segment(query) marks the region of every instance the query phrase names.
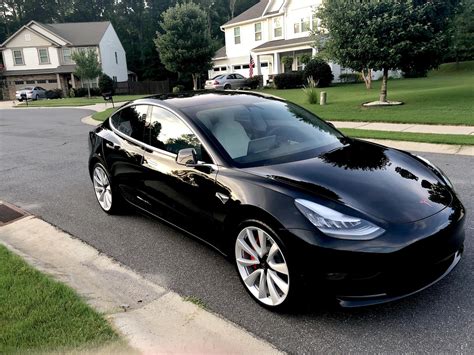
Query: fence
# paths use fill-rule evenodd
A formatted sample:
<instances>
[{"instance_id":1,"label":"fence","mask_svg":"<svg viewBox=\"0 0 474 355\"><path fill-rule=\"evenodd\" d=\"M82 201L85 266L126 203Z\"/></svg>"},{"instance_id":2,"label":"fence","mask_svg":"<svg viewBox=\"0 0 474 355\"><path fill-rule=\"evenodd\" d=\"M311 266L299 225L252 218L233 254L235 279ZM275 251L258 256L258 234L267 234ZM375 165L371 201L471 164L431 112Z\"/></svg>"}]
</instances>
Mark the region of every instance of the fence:
<instances>
[{"instance_id":1,"label":"fence","mask_svg":"<svg viewBox=\"0 0 474 355\"><path fill-rule=\"evenodd\" d=\"M148 94L154 94L169 93L169 80L163 81L149 81L133 82L135 81L121 82L117 83L116 90L115 89L116 94L129 94L133 95Z\"/></svg>"}]
</instances>

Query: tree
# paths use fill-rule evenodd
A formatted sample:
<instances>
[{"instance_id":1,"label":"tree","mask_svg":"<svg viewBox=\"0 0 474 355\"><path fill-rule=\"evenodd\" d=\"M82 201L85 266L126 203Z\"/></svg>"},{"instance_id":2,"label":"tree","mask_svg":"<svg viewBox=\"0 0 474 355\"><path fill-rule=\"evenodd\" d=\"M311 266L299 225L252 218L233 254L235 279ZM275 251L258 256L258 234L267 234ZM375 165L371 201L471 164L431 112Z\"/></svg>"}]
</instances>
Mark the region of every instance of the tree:
<instances>
[{"instance_id":1,"label":"tree","mask_svg":"<svg viewBox=\"0 0 474 355\"><path fill-rule=\"evenodd\" d=\"M396 70L402 68L430 69L437 67L441 63L443 51L447 48L448 34L448 28L458 0L355 0L351 1L335 0L325 0L320 8L316 11L316 16L321 19L321 29L314 32L317 47L324 50L327 56L341 65L361 72L369 68L383 71L383 77L379 101L387 103L387 86L389 70Z\"/></svg>"},{"instance_id":2,"label":"tree","mask_svg":"<svg viewBox=\"0 0 474 355\"><path fill-rule=\"evenodd\" d=\"M97 78L101 73L101 68L97 58L97 53L93 50L79 50L72 53L72 58L76 64L76 68L74 74L79 77L81 81L90 80ZM88 98L90 98L90 82L87 86L88 94Z\"/></svg>"},{"instance_id":3,"label":"tree","mask_svg":"<svg viewBox=\"0 0 474 355\"><path fill-rule=\"evenodd\" d=\"M98 85L101 92L102 93L109 93L114 94L115 90L115 84L114 80L104 73L102 73L99 78L99 82Z\"/></svg>"},{"instance_id":4,"label":"tree","mask_svg":"<svg viewBox=\"0 0 474 355\"><path fill-rule=\"evenodd\" d=\"M449 53L447 57L448 60L457 62L472 60L474 59L474 0L464 0L459 8L451 27L451 31L452 41Z\"/></svg>"},{"instance_id":5,"label":"tree","mask_svg":"<svg viewBox=\"0 0 474 355\"><path fill-rule=\"evenodd\" d=\"M162 16L161 26L164 32L163 34L158 33L155 42L156 47L160 55L161 59L167 70L178 73L188 73L192 75L194 89L198 89L198 78L201 72L206 70L212 67L212 57L215 51L215 47L207 28L208 21L206 13L202 10L200 6L192 2L178 4L168 9Z\"/></svg>"}]
</instances>

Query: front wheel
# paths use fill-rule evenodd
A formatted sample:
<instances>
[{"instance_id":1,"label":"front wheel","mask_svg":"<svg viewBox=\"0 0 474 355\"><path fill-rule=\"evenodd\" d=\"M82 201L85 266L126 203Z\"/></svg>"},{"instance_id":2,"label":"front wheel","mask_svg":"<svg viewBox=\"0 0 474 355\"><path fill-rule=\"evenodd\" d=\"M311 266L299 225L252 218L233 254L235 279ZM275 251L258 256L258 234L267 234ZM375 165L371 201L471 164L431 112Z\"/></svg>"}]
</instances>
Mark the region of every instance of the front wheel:
<instances>
[{"instance_id":1,"label":"front wheel","mask_svg":"<svg viewBox=\"0 0 474 355\"><path fill-rule=\"evenodd\" d=\"M267 226L261 222L257 221L247 221L241 225L235 243L235 262L242 282L252 297L259 303L267 308L276 309L280 309L285 307L289 304L290 288L290 271L285 253L283 244L275 233Z\"/></svg>"},{"instance_id":2,"label":"front wheel","mask_svg":"<svg viewBox=\"0 0 474 355\"><path fill-rule=\"evenodd\" d=\"M96 163L93 169L92 176L94 189L97 200L99 204L103 211L110 214L115 214L120 211L121 207L121 198L118 191L113 188L109 175L105 167L101 163Z\"/></svg>"}]
</instances>

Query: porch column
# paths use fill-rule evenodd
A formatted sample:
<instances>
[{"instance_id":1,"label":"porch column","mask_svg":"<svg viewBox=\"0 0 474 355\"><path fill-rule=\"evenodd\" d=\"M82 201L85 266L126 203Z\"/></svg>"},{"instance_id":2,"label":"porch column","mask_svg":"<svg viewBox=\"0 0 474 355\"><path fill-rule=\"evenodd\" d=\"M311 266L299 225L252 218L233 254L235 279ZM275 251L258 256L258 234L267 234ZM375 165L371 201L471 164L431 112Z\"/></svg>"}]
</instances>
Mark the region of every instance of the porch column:
<instances>
[{"instance_id":1,"label":"porch column","mask_svg":"<svg viewBox=\"0 0 474 355\"><path fill-rule=\"evenodd\" d=\"M76 87L74 74L72 72L71 75L71 84L73 89L77 88Z\"/></svg>"},{"instance_id":2,"label":"porch column","mask_svg":"<svg viewBox=\"0 0 474 355\"><path fill-rule=\"evenodd\" d=\"M57 88L60 89L62 89L61 83L60 76L57 72L56 74L57 84Z\"/></svg>"},{"instance_id":3,"label":"porch column","mask_svg":"<svg viewBox=\"0 0 474 355\"><path fill-rule=\"evenodd\" d=\"M261 75L261 68L260 57L257 53L255 63L256 69L256 73L257 75Z\"/></svg>"},{"instance_id":4,"label":"porch column","mask_svg":"<svg viewBox=\"0 0 474 355\"><path fill-rule=\"evenodd\" d=\"M281 73L281 69L279 53L274 53L273 73L274 74L279 74Z\"/></svg>"},{"instance_id":5,"label":"porch column","mask_svg":"<svg viewBox=\"0 0 474 355\"><path fill-rule=\"evenodd\" d=\"M317 54L317 49L316 48L312 48L312 56L316 56Z\"/></svg>"}]
</instances>

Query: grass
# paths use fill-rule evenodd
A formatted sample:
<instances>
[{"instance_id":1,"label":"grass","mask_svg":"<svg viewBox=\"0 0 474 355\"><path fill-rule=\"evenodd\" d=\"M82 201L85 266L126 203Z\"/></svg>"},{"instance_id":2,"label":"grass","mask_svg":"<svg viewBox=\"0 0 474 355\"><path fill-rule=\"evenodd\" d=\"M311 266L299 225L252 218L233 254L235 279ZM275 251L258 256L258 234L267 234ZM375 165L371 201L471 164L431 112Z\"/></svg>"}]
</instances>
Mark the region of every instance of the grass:
<instances>
[{"instance_id":1,"label":"grass","mask_svg":"<svg viewBox=\"0 0 474 355\"><path fill-rule=\"evenodd\" d=\"M86 305L73 290L30 267L22 259L8 251L5 247L0 246L0 354L8 353L66 351L74 349L85 350L109 345L113 343L122 342L117 334L103 317Z\"/></svg>"},{"instance_id":2,"label":"grass","mask_svg":"<svg viewBox=\"0 0 474 355\"><path fill-rule=\"evenodd\" d=\"M90 99L86 97L76 97L72 98L68 98L47 100L28 101L28 107L62 107L81 106L85 106L92 105L105 102L102 97L91 97ZM145 97L146 95L118 95L114 97L114 102L120 102L129 101ZM27 104L23 102L16 107L25 107Z\"/></svg>"},{"instance_id":3,"label":"grass","mask_svg":"<svg viewBox=\"0 0 474 355\"><path fill-rule=\"evenodd\" d=\"M264 93L275 95L301 105L323 118L327 120L380 122L401 123L466 125L474 125L474 61L458 64L443 64L439 70L430 72L427 78L389 80L388 93L390 100L404 101L405 105L394 107L363 108L361 104L370 101L378 100L381 81L373 82L373 90L366 90L364 84L336 84L330 88L319 89L319 91L326 91L328 95L328 102L327 106L312 105L308 104L302 89L283 90L263 89Z\"/></svg>"},{"instance_id":4,"label":"grass","mask_svg":"<svg viewBox=\"0 0 474 355\"><path fill-rule=\"evenodd\" d=\"M94 113L92 116L93 119L102 122L106 120L117 108L108 108L106 110Z\"/></svg>"},{"instance_id":5,"label":"grass","mask_svg":"<svg viewBox=\"0 0 474 355\"><path fill-rule=\"evenodd\" d=\"M206 309L208 308L205 302L199 298L194 296L185 296L187 297L183 297L183 300L187 302L190 302L194 304L200 308L202 309Z\"/></svg>"},{"instance_id":6,"label":"grass","mask_svg":"<svg viewBox=\"0 0 474 355\"><path fill-rule=\"evenodd\" d=\"M463 145L474 145L474 135L462 135L440 134L419 133L401 132L376 131L372 130L352 129L340 129L345 135L357 138L372 139L381 139L403 141L407 141L442 144Z\"/></svg>"}]
</instances>

